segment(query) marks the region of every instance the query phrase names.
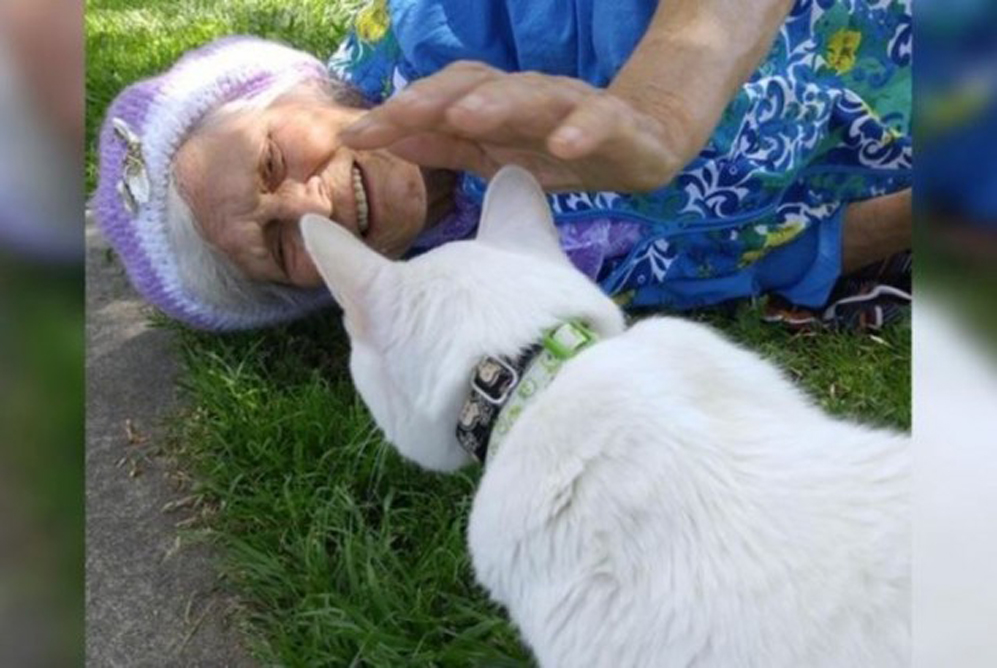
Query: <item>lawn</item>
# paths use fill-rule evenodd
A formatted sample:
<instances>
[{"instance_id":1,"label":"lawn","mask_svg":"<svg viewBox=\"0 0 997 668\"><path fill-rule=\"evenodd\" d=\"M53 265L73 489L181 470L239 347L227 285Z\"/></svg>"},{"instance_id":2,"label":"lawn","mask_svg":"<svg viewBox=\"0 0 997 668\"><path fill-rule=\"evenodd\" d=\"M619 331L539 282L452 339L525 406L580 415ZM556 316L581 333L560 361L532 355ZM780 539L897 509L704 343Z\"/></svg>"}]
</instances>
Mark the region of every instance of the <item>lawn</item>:
<instances>
[{"instance_id":1,"label":"lawn","mask_svg":"<svg viewBox=\"0 0 997 668\"><path fill-rule=\"evenodd\" d=\"M225 336L197 333L160 321L175 330L184 365L183 384L189 407L174 419L172 451L194 480L192 492L201 500L202 522L189 536L218 544L221 573L242 602L236 619L262 663L293 666L528 665L528 654L500 611L476 588L462 537L478 473L475 469L449 476L427 474L402 461L381 439L349 382L345 336L335 313L326 313L293 325L262 332ZM218 35L244 32L279 38L325 57L332 51L356 2L267 0L200 2L192 0L87 0L88 136L92 140L106 106L121 86L164 67L185 50ZM733 313L704 316L732 336L776 360L831 411L907 428L910 421L910 327L904 322L876 336L840 334L796 335L760 322L756 306L745 304ZM88 152L88 187L94 184L93 151Z\"/></svg>"}]
</instances>

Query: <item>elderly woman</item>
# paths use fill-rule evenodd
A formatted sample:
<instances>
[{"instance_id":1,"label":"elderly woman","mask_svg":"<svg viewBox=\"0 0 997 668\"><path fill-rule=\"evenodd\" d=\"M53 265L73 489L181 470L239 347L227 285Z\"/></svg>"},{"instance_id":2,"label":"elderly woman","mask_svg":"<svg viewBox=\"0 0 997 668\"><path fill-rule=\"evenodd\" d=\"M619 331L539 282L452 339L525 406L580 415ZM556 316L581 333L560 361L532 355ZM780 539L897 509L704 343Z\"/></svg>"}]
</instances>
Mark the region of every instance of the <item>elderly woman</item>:
<instances>
[{"instance_id":1,"label":"elderly woman","mask_svg":"<svg viewBox=\"0 0 997 668\"><path fill-rule=\"evenodd\" d=\"M327 65L284 45L246 37L224 38L185 55L168 72L125 89L110 107L100 140L100 180L92 208L141 294L164 311L194 326L222 330L260 326L295 317L330 300L299 236L298 221L305 212L320 213L357 234L380 253L399 258L474 233L486 178L505 162L527 166L547 189L565 250L579 268L627 306L686 309L768 291L804 308L823 306L841 272L884 258L909 246L911 16L907 2L746 0L740 3L712 0L536 1L376 0L359 15L355 29Z\"/></svg>"}]
</instances>

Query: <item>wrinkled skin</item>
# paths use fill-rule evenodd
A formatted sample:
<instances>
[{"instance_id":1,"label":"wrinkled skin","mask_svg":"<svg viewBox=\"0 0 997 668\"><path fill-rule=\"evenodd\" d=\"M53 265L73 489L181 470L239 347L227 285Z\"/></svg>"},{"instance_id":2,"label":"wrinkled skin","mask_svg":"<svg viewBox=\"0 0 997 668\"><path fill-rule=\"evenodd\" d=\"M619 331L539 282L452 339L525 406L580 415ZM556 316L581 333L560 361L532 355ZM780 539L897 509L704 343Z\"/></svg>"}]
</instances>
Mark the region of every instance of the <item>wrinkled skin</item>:
<instances>
[{"instance_id":1,"label":"wrinkled skin","mask_svg":"<svg viewBox=\"0 0 997 668\"><path fill-rule=\"evenodd\" d=\"M302 215L313 212L330 218L363 239L373 249L389 257L400 258L427 224L429 204L425 175L419 167L384 150L356 150L343 146L338 131L364 115L365 110L341 106L305 85L278 98L265 109L235 113L199 129L181 146L174 165L181 191L191 207L205 240L230 258L251 279L308 287L321 285L321 279L302 244L298 222ZM362 171L370 212L368 229L362 235L352 174L354 164Z\"/></svg>"}]
</instances>

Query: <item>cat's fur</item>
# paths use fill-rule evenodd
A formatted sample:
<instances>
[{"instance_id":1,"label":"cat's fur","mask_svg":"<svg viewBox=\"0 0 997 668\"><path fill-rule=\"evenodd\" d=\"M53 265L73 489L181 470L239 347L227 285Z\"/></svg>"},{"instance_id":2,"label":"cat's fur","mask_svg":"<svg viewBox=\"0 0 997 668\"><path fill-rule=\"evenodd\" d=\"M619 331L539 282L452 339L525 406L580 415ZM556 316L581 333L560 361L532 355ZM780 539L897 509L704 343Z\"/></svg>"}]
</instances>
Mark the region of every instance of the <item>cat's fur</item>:
<instances>
[{"instance_id":1,"label":"cat's fur","mask_svg":"<svg viewBox=\"0 0 997 668\"><path fill-rule=\"evenodd\" d=\"M568 362L552 384L529 404L485 470L470 514L469 545L477 578L494 599L506 607L543 667L686 666L728 668L892 667L908 664L909 584L908 438L830 417L808 400L771 364L702 325L675 318L648 318L625 331L621 310L564 257L543 195L526 171L507 167L494 178L487 195L477 240L448 244L409 262L389 262L340 227L315 216L302 220L306 245L341 306L352 343L351 368L355 384L389 441L405 456L427 468L450 471L469 462L453 433L474 366L483 355L514 355L548 328L567 319L584 319L603 339Z\"/></svg>"}]
</instances>

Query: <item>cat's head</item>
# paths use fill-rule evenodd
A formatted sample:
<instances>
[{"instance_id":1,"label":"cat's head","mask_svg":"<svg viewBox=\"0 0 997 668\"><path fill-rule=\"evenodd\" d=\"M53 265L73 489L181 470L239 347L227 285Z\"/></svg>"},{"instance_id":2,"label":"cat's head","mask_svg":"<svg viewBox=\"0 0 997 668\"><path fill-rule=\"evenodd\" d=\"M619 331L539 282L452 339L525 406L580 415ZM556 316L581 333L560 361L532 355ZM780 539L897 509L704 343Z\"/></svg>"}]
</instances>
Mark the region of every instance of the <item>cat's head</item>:
<instances>
[{"instance_id":1,"label":"cat's head","mask_svg":"<svg viewBox=\"0 0 997 668\"><path fill-rule=\"evenodd\" d=\"M561 249L559 238L543 193L530 174L521 168L505 167L492 179L485 197L477 239L450 243L406 262L394 262L376 253L344 228L320 216L308 215L300 221L306 247L344 314L344 324L351 340L351 373L355 385L385 435L403 455L432 470L453 470L471 461L459 444L454 433L458 416L470 386L472 369L484 355L513 355L539 339L545 329L572 318L583 319L600 334L610 337L623 329L622 312L589 279L575 269Z\"/></svg>"}]
</instances>

